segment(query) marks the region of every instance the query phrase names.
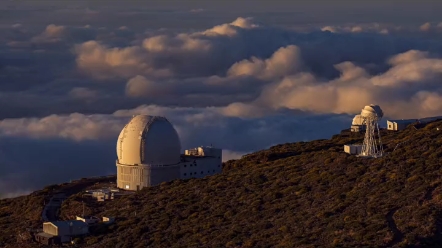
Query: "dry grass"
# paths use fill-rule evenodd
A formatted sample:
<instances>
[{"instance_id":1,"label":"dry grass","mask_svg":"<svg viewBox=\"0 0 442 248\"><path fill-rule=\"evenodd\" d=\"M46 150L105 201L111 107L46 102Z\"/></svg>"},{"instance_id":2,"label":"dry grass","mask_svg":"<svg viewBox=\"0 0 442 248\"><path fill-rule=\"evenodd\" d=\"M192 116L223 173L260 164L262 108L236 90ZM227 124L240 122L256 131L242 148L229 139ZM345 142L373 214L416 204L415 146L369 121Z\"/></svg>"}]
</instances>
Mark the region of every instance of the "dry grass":
<instances>
[{"instance_id":1,"label":"dry grass","mask_svg":"<svg viewBox=\"0 0 442 248\"><path fill-rule=\"evenodd\" d=\"M442 241L441 232L442 183L441 179L442 149L442 132L436 131L436 127L442 127L442 122L435 122L419 130L409 129L399 132L384 132L385 150L390 153L381 159L364 159L342 153L344 144L361 142L362 135L337 135L329 140L283 144L249 155L242 159L225 163L223 174L201 179L177 180L147 189L111 202L97 203L88 203L87 212L99 216L114 216L118 218L116 224L108 227L98 227L92 235L83 240L84 247L99 243L103 247L313 247L404 247L437 245ZM0 208L8 207L8 215L0 214L0 229L15 220L13 216L19 216L18 210L10 206L24 205L31 220L33 210L37 215L38 209L25 199L35 199L30 196L0 202ZM74 195L64 204L62 212L66 218L78 211L80 196ZM396 144L406 140L410 141L392 152ZM11 242L4 234L0 240Z\"/></svg>"}]
</instances>

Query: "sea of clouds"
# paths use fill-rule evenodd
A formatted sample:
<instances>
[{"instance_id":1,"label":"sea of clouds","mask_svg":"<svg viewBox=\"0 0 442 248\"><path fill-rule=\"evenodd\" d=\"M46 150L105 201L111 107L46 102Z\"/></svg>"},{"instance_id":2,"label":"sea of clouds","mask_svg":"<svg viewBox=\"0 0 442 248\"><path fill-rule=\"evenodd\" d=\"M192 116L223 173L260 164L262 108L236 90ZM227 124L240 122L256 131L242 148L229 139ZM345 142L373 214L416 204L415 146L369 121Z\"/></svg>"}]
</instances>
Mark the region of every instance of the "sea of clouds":
<instances>
[{"instance_id":1,"label":"sea of clouds","mask_svg":"<svg viewBox=\"0 0 442 248\"><path fill-rule=\"evenodd\" d=\"M55 18L39 19L35 16L27 17L24 9L15 16L0 22L0 156L0 198L23 194L50 184L63 182L82 177L115 174L115 142L120 131L133 114L165 115L173 124L179 133L183 149L210 144L224 149L223 160L238 158L243 154L281 143L327 138L350 125L352 117L365 105L375 103L382 107L387 118L415 118L442 115L442 43L442 23L434 22L405 25L371 23L347 24L287 25L289 19L285 19L285 25L269 24L248 16L239 16L206 28L194 26L189 22L187 28L153 28L138 22L132 28L127 20L144 15L142 11L128 10L115 13L111 26L103 25L105 18L111 18L104 8L55 8ZM194 8L176 14L186 19L197 20L213 14L202 8ZM41 21L30 22L31 17Z\"/></svg>"}]
</instances>

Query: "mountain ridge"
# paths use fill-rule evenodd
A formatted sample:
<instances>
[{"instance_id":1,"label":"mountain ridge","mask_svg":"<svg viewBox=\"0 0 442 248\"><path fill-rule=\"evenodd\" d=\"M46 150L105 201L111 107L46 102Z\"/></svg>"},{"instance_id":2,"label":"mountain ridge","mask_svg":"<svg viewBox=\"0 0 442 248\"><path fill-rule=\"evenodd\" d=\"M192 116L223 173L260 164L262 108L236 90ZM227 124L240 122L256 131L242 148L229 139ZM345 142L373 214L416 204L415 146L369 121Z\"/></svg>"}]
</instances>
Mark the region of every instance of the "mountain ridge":
<instances>
[{"instance_id":1,"label":"mountain ridge","mask_svg":"<svg viewBox=\"0 0 442 248\"><path fill-rule=\"evenodd\" d=\"M442 241L442 183L440 166L442 162L442 121L437 121L418 128L411 126L404 130L397 132L381 130L386 156L376 159L360 158L343 152L343 144L362 143L363 134L343 132L328 139L282 144L224 163L223 173L201 179L177 180L141 190L132 195L105 202L86 201L85 214L99 216L116 216L116 223L110 226L101 226L79 243L79 247L286 247L400 247L435 246ZM11 248L17 241L17 233L27 225L38 227L40 214L36 205L45 198L50 191L49 187L28 196L0 201L0 216L0 229L9 231L8 235L0 235L0 244ZM70 219L79 214L81 203L84 199L81 195L81 186L62 205L60 219ZM23 239L21 247L35 247L36 243ZM21 215L13 207L21 205L25 208ZM14 225L17 215L25 219ZM70 184L52 187L58 189Z\"/></svg>"}]
</instances>

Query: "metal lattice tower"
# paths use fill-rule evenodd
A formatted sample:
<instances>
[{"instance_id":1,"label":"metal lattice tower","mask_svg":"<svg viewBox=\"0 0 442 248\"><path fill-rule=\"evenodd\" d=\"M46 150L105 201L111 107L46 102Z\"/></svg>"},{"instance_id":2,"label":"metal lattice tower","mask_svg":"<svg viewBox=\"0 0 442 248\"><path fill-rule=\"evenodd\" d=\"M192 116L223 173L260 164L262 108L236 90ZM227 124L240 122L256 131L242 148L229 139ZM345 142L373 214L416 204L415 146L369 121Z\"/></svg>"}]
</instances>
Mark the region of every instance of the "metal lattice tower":
<instances>
[{"instance_id":1,"label":"metal lattice tower","mask_svg":"<svg viewBox=\"0 0 442 248\"><path fill-rule=\"evenodd\" d=\"M383 150L379 128L379 123L378 125L379 120L383 117L383 113L380 107L372 104L372 105L365 106L360 115L364 118L364 122L366 126L366 131L361 152L358 156L366 157L370 157L377 158L383 156Z\"/></svg>"}]
</instances>

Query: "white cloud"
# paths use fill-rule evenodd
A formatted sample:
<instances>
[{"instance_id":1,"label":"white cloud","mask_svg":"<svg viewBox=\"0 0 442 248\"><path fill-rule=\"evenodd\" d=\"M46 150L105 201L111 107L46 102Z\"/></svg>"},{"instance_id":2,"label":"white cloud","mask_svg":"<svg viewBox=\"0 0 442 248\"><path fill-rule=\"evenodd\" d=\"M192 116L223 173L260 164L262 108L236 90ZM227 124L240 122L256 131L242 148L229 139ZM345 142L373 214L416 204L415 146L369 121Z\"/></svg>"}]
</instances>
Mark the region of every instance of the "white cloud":
<instances>
[{"instance_id":1,"label":"white cloud","mask_svg":"<svg viewBox=\"0 0 442 248\"><path fill-rule=\"evenodd\" d=\"M403 92L409 90L409 85L428 86L435 85L442 77L442 59L428 58L428 53L412 50L392 57L388 62L393 66L383 74L372 76L364 69L348 61L335 66L341 73L339 78L328 81L321 80L310 73L305 72L290 76L267 86L257 100L249 104L238 105L243 109L251 109L255 106L266 106L273 109L279 109L286 108L298 110L311 111L317 113L357 113L361 107L371 103L380 104L387 116L401 118L412 117L416 118L441 114L442 109L437 102L442 91L442 87L437 87L438 92L431 93L420 90L411 95Z\"/></svg>"},{"instance_id":2,"label":"white cloud","mask_svg":"<svg viewBox=\"0 0 442 248\"><path fill-rule=\"evenodd\" d=\"M52 115L42 118L31 118L7 119L0 121L0 135L5 136L13 136L39 138L62 138L71 139L77 141L88 140L105 139L112 138L121 128L122 120L115 119L115 120L107 118L103 115L92 115L88 116L83 114L75 113L66 116Z\"/></svg>"},{"instance_id":3,"label":"white cloud","mask_svg":"<svg viewBox=\"0 0 442 248\"><path fill-rule=\"evenodd\" d=\"M179 131L180 135L183 139L185 144L190 144L189 139L194 141L201 140L209 140L211 136L220 143L219 137L222 137L226 132L233 136L228 139L223 138L221 143L228 146L230 150L237 145L234 141L240 139L242 135L249 135L251 130L246 129L237 134L231 129L232 125L239 125L238 128L245 128L240 124L255 125L255 120L264 121L265 125L262 128L269 128L268 133L262 130L263 137L253 137L260 139L281 131L273 129L272 124L265 122L266 118L275 119L283 118L283 115L271 116L256 116L243 119L236 118L234 114L231 114L231 105L227 108L221 107L191 108L193 107L168 107L152 105L142 105L137 108L117 111L110 115L86 115L77 113L68 115L52 115L41 118L31 118L7 119L0 121L0 137L17 137L37 139L61 139L70 140L78 142L92 140L102 141L113 140L132 115L141 114L167 116ZM206 136L212 130L218 130L217 133ZM243 147L238 150L248 149L247 147ZM245 139L240 143L248 143ZM287 121L293 121L294 119L288 118ZM267 143L264 138L263 143Z\"/></svg>"},{"instance_id":4,"label":"white cloud","mask_svg":"<svg viewBox=\"0 0 442 248\"><path fill-rule=\"evenodd\" d=\"M355 26L351 28L351 32L354 33L356 33L363 32L363 28L359 26Z\"/></svg>"},{"instance_id":5,"label":"white cloud","mask_svg":"<svg viewBox=\"0 0 442 248\"><path fill-rule=\"evenodd\" d=\"M238 17L237 19L232 22L228 24L224 24L216 26L201 33L208 36L220 35L227 36L233 36L237 35L239 30L244 29L250 29L259 27L260 26L254 23L253 22L253 18L249 17L245 18L241 17Z\"/></svg>"},{"instance_id":6,"label":"white cloud","mask_svg":"<svg viewBox=\"0 0 442 248\"><path fill-rule=\"evenodd\" d=\"M326 26L322 28L321 27L321 31L328 31L334 33L338 32L337 31L337 29L335 27L331 26Z\"/></svg>"},{"instance_id":7,"label":"white cloud","mask_svg":"<svg viewBox=\"0 0 442 248\"><path fill-rule=\"evenodd\" d=\"M422 24L419 28L421 31L426 32L430 31L431 27L431 25L428 21L427 23Z\"/></svg>"},{"instance_id":8,"label":"white cloud","mask_svg":"<svg viewBox=\"0 0 442 248\"><path fill-rule=\"evenodd\" d=\"M267 108L239 102L234 102L236 103L232 103L225 107L221 108L219 108L219 112L224 115L226 116L244 118L248 118L261 117L266 115L269 111Z\"/></svg>"},{"instance_id":9,"label":"white cloud","mask_svg":"<svg viewBox=\"0 0 442 248\"><path fill-rule=\"evenodd\" d=\"M379 33L384 34L389 34L389 30L385 28L379 31L381 32Z\"/></svg>"},{"instance_id":10,"label":"white cloud","mask_svg":"<svg viewBox=\"0 0 442 248\"><path fill-rule=\"evenodd\" d=\"M22 26L22 24L18 23L14 24L10 27L15 28L21 28Z\"/></svg>"},{"instance_id":11,"label":"white cloud","mask_svg":"<svg viewBox=\"0 0 442 248\"><path fill-rule=\"evenodd\" d=\"M172 73L167 69L163 70L156 70L152 68L148 61L145 61L143 56L145 52L140 47L114 48L109 48L95 41L89 41L76 47L76 49L78 56L76 60L79 68L96 78L101 79L107 79L115 77L115 76L127 78L137 74L138 72L143 71L148 74L152 74L160 77L163 76L168 76Z\"/></svg>"},{"instance_id":12,"label":"white cloud","mask_svg":"<svg viewBox=\"0 0 442 248\"><path fill-rule=\"evenodd\" d=\"M190 35L186 34L180 34L174 37L170 37L165 35L161 35L148 38L143 41L143 47L146 51L154 53L160 53L164 52L170 54L177 54L189 52L207 52L212 48L210 43L207 40L199 39L195 36Z\"/></svg>"},{"instance_id":13,"label":"white cloud","mask_svg":"<svg viewBox=\"0 0 442 248\"><path fill-rule=\"evenodd\" d=\"M22 191L33 190L49 184L65 182L71 179L90 176L105 175L115 173L115 143L120 131L129 120L133 114L145 114L166 116L176 128L180 136L183 149L212 144L216 147L223 148L224 160L238 158L248 151L260 150L273 144L290 142L312 138L328 137L345 127L352 117L320 116L290 116L280 115L243 119L222 115L222 108L187 108L181 107L175 108L151 105L144 105L133 109L121 110L109 115L86 115L82 114L60 115L53 115L42 118L9 119L0 121L0 147L4 153L2 160L7 166L4 173L0 174L0 187L0 193ZM329 123L329 129L325 130L320 127L324 121Z\"/></svg>"},{"instance_id":14,"label":"white cloud","mask_svg":"<svg viewBox=\"0 0 442 248\"><path fill-rule=\"evenodd\" d=\"M166 85L157 83L142 76L136 76L128 81L126 85L126 95L132 97L162 97L168 94L170 94L172 89L170 88Z\"/></svg>"},{"instance_id":15,"label":"white cloud","mask_svg":"<svg viewBox=\"0 0 442 248\"><path fill-rule=\"evenodd\" d=\"M297 46L291 45L289 46L280 48L269 58L265 60L253 57L249 60L243 60L232 65L227 72L227 76L241 76L245 75L250 76L254 76L261 79L273 79L284 76L292 74L300 70L302 66L302 62L300 49Z\"/></svg>"},{"instance_id":16,"label":"white cloud","mask_svg":"<svg viewBox=\"0 0 442 248\"><path fill-rule=\"evenodd\" d=\"M202 8L198 8L196 9L191 9L190 12L193 13L198 13L203 12L206 10Z\"/></svg>"},{"instance_id":17,"label":"white cloud","mask_svg":"<svg viewBox=\"0 0 442 248\"><path fill-rule=\"evenodd\" d=\"M417 60L421 60L427 58L428 58L429 55L428 52L421 51L415 50L411 50L397 55L396 55L389 59L389 63L394 66L397 65L413 62Z\"/></svg>"},{"instance_id":18,"label":"white cloud","mask_svg":"<svg viewBox=\"0 0 442 248\"><path fill-rule=\"evenodd\" d=\"M253 23L251 18L242 18L240 17L231 23L219 25L201 32L181 33L174 35L154 35L143 40L141 45L137 45L123 48L109 47L96 41L88 41L76 46L77 64L79 69L98 79L109 79L117 77L128 79L137 75L159 78L163 78L184 75L202 74L209 75L209 71L216 71L217 64L224 64L228 61L236 62L234 58L241 58L242 51L232 43L241 42L238 31L254 29L260 26ZM225 36L234 37L239 40L226 40L226 42L221 41ZM220 59L214 59L214 55Z\"/></svg>"},{"instance_id":19,"label":"white cloud","mask_svg":"<svg viewBox=\"0 0 442 248\"><path fill-rule=\"evenodd\" d=\"M51 25L35 29L37 33L25 27L6 27L6 33L0 37L0 82L0 104L0 144L6 149L0 175L0 186L19 182L24 185L7 189L31 190L49 183L66 181L70 178L114 172L115 140L120 130L133 114L163 115L170 119L180 134L184 148L212 143L225 149L225 159L239 156L244 152L262 149L273 144L327 137L348 126L352 118L337 113L358 113L363 106L370 103L380 104L387 117L402 118L441 115L441 59L436 57L442 50L436 41L438 32L420 33L410 29L384 24L362 23L323 27L335 33L319 32L316 26L314 32L299 32L279 27L259 25L251 18L238 18L232 22L206 28L207 23L195 21L192 30L149 24L139 18L143 11L123 12L125 24L130 24L130 29L125 28L120 21L112 24L100 22L102 11L85 16L83 11L64 11L63 15L82 12L76 27L65 18ZM179 15L204 16L192 14L186 9ZM29 179L42 178L37 183ZM27 168L21 172L14 168ZM19 117L10 120L4 117ZM135 19L142 24L137 26Z\"/></svg>"},{"instance_id":20,"label":"white cloud","mask_svg":"<svg viewBox=\"0 0 442 248\"><path fill-rule=\"evenodd\" d=\"M50 24L45 29L42 33L37 36L33 37L32 41L35 42L59 42L62 38L67 32L67 30L65 26Z\"/></svg>"},{"instance_id":21,"label":"white cloud","mask_svg":"<svg viewBox=\"0 0 442 248\"><path fill-rule=\"evenodd\" d=\"M332 33L354 33L371 32L375 33L388 34L389 32L389 28L397 29L399 27L393 27L385 25L381 25L377 23L368 23L370 24L350 25L340 25L332 26L328 25L321 28L321 31L328 31Z\"/></svg>"}]
</instances>

